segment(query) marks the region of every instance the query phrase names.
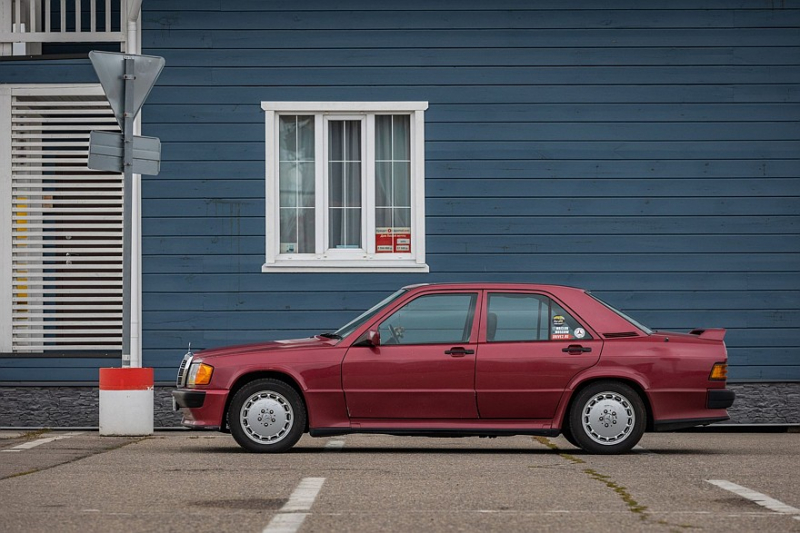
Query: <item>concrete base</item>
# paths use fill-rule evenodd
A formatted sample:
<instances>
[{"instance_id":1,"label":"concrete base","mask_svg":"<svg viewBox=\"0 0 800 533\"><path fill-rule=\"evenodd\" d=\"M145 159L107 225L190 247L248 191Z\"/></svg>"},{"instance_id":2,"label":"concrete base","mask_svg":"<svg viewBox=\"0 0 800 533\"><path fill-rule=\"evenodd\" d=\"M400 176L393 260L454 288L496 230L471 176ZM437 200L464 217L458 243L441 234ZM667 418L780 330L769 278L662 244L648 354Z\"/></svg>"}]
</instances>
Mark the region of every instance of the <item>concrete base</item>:
<instances>
[{"instance_id":1,"label":"concrete base","mask_svg":"<svg viewBox=\"0 0 800 533\"><path fill-rule=\"evenodd\" d=\"M154 393L152 388L148 390L99 390L99 432L101 436L139 436L152 435L154 430Z\"/></svg>"},{"instance_id":2,"label":"concrete base","mask_svg":"<svg viewBox=\"0 0 800 533\"><path fill-rule=\"evenodd\" d=\"M152 435L154 428L154 393L153 378L154 372L152 368L129 368L100 368L99 373L99 432L101 436L137 436Z\"/></svg>"}]
</instances>

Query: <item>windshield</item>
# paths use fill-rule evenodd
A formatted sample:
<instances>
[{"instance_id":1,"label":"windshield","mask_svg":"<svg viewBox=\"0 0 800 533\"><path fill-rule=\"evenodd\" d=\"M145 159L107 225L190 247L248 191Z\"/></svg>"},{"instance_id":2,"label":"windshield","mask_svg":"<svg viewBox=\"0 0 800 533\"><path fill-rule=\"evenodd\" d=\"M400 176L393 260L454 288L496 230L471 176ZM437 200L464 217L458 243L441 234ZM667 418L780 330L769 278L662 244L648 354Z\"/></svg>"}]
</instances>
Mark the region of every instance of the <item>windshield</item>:
<instances>
[{"instance_id":1,"label":"windshield","mask_svg":"<svg viewBox=\"0 0 800 533\"><path fill-rule=\"evenodd\" d=\"M405 289L401 289L386 298L351 321L334 333L342 338L346 337L352 333L381 310L406 292Z\"/></svg>"},{"instance_id":2,"label":"windshield","mask_svg":"<svg viewBox=\"0 0 800 533\"><path fill-rule=\"evenodd\" d=\"M651 329L632 318L623 312L617 309L610 305L591 293L587 292L587 294L622 318L629 322L642 331L649 335L650 335L654 332Z\"/></svg>"}]
</instances>

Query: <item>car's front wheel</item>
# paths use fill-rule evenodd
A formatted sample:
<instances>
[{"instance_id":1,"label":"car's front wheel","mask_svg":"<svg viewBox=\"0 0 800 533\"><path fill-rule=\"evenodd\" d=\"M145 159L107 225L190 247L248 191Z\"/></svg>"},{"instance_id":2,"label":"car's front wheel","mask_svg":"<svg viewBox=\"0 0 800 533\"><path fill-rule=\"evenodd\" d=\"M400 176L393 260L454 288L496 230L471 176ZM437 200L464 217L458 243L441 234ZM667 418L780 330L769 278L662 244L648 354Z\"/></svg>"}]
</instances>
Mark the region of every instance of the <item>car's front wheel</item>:
<instances>
[{"instance_id":1,"label":"car's front wheel","mask_svg":"<svg viewBox=\"0 0 800 533\"><path fill-rule=\"evenodd\" d=\"M591 384L579 392L572 405L569 418L570 432L579 447L590 453L599 454L613 454L624 453L632 449L639 441L643 435L646 423L646 412L644 404L638 393L626 384L614 381L603 381Z\"/></svg>"},{"instance_id":2,"label":"car's front wheel","mask_svg":"<svg viewBox=\"0 0 800 533\"><path fill-rule=\"evenodd\" d=\"M279 453L289 450L301 437L305 429L307 413L302 397L289 385L276 379L266 378L248 383L236 393L230 404L229 421L231 433L239 445L251 452L268 453Z\"/></svg>"}]
</instances>

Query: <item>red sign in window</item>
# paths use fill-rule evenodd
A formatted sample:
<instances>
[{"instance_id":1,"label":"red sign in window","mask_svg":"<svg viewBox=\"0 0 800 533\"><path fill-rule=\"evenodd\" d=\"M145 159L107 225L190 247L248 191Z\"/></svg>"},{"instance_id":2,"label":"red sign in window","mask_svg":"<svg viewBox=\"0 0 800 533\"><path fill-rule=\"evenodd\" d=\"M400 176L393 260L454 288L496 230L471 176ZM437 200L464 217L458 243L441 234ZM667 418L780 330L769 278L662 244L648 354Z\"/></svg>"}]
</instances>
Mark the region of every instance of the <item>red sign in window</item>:
<instances>
[{"instance_id":1,"label":"red sign in window","mask_svg":"<svg viewBox=\"0 0 800 533\"><path fill-rule=\"evenodd\" d=\"M411 253L411 232L409 227L380 227L376 229L376 253Z\"/></svg>"}]
</instances>

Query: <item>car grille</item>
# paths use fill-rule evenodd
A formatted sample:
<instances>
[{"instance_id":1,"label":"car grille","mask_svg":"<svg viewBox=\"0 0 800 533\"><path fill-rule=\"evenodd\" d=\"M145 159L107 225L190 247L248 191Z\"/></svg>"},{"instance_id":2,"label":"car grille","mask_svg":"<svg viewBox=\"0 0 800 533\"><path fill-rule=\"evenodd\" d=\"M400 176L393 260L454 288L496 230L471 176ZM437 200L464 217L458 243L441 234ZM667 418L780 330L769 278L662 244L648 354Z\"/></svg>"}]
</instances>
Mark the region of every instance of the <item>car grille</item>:
<instances>
[{"instance_id":1,"label":"car grille","mask_svg":"<svg viewBox=\"0 0 800 533\"><path fill-rule=\"evenodd\" d=\"M193 353L189 350L184 356L179 368L176 381L176 386L179 388L185 387L187 376L188 378L188 371L193 357Z\"/></svg>"}]
</instances>

